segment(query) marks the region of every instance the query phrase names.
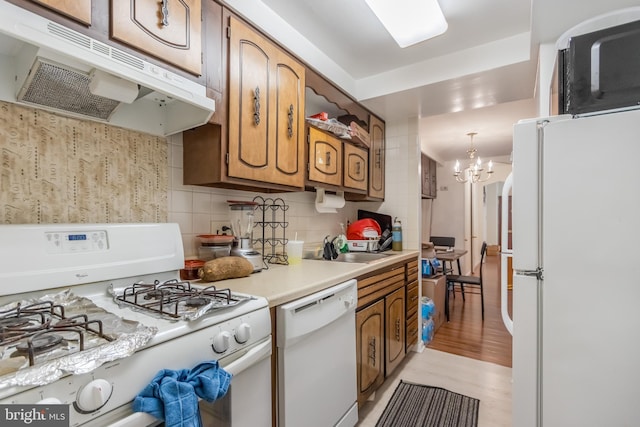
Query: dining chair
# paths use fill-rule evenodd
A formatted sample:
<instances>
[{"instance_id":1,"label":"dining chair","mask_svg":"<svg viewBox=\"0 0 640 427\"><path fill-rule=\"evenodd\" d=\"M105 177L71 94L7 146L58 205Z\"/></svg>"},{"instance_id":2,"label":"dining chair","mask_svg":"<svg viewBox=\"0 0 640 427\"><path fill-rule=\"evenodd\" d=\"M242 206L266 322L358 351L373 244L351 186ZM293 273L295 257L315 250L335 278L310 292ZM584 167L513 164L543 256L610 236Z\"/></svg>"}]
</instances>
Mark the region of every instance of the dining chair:
<instances>
[{"instance_id":1,"label":"dining chair","mask_svg":"<svg viewBox=\"0 0 640 427\"><path fill-rule=\"evenodd\" d=\"M452 249L455 247L455 237L443 236L431 236L429 242L433 243L437 253L439 248L443 248ZM443 274L447 274L447 272L453 272L453 265L452 261L444 261L442 263L442 270ZM447 262L450 264L447 268Z\"/></svg>"},{"instance_id":2,"label":"dining chair","mask_svg":"<svg viewBox=\"0 0 640 427\"><path fill-rule=\"evenodd\" d=\"M467 287L467 293L480 294L481 298L481 304L482 318L484 321L484 306L483 283L483 268L485 255L487 246L486 242L483 242L481 248L481 254L479 275L477 276L458 275L448 274L446 276L447 286L446 299L445 303L448 309L449 303L449 292L455 292L455 285L459 283L463 301L465 301L465 284ZM471 287L471 292L469 289Z\"/></svg>"}]
</instances>

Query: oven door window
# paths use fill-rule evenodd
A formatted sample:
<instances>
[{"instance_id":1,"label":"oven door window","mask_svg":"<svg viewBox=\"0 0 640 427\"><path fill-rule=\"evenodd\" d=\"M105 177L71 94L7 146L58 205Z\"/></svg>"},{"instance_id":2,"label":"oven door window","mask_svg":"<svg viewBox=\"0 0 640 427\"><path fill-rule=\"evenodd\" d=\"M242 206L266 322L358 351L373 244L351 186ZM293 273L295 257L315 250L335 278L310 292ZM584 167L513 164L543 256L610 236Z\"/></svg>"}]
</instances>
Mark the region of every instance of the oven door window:
<instances>
[{"instance_id":1,"label":"oven door window","mask_svg":"<svg viewBox=\"0 0 640 427\"><path fill-rule=\"evenodd\" d=\"M204 426L226 427L233 425L238 426L267 427L272 425L271 396L271 369L270 354L271 340L262 344L269 347L269 351L249 366L244 366L242 370L236 371L236 369L242 362L238 360L239 364L232 363L228 366L222 366L233 374L230 388L226 395L222 398L210 403L203 400L200 401L200 412Z\"/></svg>"}]
</instances>

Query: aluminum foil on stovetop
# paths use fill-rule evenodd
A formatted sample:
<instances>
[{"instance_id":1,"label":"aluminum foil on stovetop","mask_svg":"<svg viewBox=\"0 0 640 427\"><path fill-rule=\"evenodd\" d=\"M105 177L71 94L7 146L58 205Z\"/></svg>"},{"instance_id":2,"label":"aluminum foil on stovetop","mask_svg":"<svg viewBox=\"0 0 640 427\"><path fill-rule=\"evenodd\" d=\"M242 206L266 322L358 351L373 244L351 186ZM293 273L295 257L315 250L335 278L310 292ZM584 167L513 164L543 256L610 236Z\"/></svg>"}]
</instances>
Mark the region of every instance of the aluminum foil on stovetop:
<instances>
[{"instance_id":1,"label":"aluminum foil on stovetop","mask_svg":"<svg viewBox=\"0 0 640 427\"><path fill-rule=\"evenodd\" d=\"M188 282L184 282L172 280L162 283L155 283L151 284L137 283L124 289L115 289L111 285L108 289L109 294L113 297L113 301L121 307L126 307L138 312L157 318L174 321L183 320L192 321L197 319L216 310L224 310L238 305L255 298L251 296L232 293L227 289L218 290L213 286L203 288L193 286ZM189 294L185 299L181 299L170 304L166 304L164 310L152 309L134 302L133 295L126 295L125 291L130 289L134 286L159 288L165 286L182 286L186 286L185 293ZM190 305L185 303L186 298L191 297L198 299L204 296L207 301L199 305ZM203 293L211 289L215 292L221 294L228 293L228 299L224 296L218 295L214 297L210 295L203 295ZM147 301L150 304L154 301Z\"/></svg>"},{"instance_id":2,"label":"aluminum foil on stovetop","mask_svg":"<svg viewBox=\"0 0 640 427\"><path fill-rule=\"evenodd\" d=\"M143 347L157 333L157 328L144 326L140 323L124 319L97 306L89 299L74 295L69 289L59 293L14 302L0 307L0 311L12 310L18 305L27 306L45 301L51 301L64 307L65 317L71 317L76 314L87 314L91 320L101 320L103 329L103 337L87 332L84 336L84 350L80 351L78 343L71 337L66 337L62 346L51 352L37 355L33 367L26 359L24 364L19 365L21 357L15 357L17 353L16 343L0 344L0 372L4 373L0 378L0 387L17 386L37 386L51 383L68 374L83 374L91 371L108 362L130 356L137 350Z\"/></svg>"}]
</instances>

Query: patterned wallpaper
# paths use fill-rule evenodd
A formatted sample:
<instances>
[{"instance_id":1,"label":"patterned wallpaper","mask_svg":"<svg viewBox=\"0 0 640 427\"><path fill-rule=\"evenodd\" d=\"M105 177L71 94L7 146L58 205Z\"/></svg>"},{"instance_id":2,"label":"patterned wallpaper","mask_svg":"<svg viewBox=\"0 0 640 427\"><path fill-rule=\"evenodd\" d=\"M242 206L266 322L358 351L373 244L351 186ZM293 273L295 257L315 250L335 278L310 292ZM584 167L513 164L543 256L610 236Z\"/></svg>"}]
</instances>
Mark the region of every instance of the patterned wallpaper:
<instances>
[{"instance_id":1,"label":"patterned wallpaper","mask_svg":"<svg viewBox=\"0 0 640 427\"><path fill-rule=\"evenodd\" d=\"M0 223L10 224L27 223L82 223L167 222L168 156L167 139L99 123L64 117L41 110L0 101Z\"/></svg>"}]
</instances>

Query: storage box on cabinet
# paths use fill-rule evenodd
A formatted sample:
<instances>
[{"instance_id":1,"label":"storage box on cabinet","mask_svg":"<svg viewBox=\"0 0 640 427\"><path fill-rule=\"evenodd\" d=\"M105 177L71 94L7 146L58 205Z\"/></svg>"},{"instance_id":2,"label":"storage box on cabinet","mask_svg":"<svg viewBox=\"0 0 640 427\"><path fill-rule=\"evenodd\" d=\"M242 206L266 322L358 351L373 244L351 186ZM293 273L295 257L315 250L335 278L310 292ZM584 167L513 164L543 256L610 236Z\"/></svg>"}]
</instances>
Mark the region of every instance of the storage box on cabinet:
<instances>
[{"instance_id":1,"label":"storage box on cabinet","mask_svg":"<svg viewBox=\"0 0 640 427\"><path fill-rule=\"evenodd\" d=\"M446 279L444 275L440 275L432 278L422 278L422 295L428 297L433 300L435 307L435 312L433 316L434 326L434 332L436 332L440 326L445 322L445 313L444 309L446 292Z\"/></svg>"}]
</instances>

